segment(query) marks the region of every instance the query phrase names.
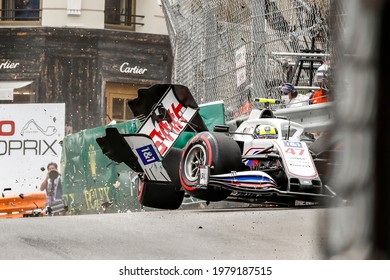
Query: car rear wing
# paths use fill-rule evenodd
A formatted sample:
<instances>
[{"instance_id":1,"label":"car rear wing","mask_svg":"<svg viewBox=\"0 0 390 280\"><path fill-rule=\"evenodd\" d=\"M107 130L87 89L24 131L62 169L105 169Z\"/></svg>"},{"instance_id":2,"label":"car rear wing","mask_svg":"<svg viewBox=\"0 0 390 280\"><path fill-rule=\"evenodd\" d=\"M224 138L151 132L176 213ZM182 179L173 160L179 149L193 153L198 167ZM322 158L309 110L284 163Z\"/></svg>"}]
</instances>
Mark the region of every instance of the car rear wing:
<instances>
[{"instance_id":1,"label":"car rear wing","mask_svg":"<svg viewBox=\"0 0 390 280\"><path fill-rule=\"evenodd\" d=\"M139 89L137 98L128 102L128 104L135 116L142 117L148 115L135 134L144 135L145 145L149 141L148 138L150 138L159 155L163 159L175 143L182 132L187 131L199 132L208 130L204 122L199 113L199 108L188 88L182 85L163 84L159 84L147 88ZM136 172L142 172L146 170L139 160L141 158L134 152L129 144L128 139L131 139L131 135L120 134L116 128L110 127L106 129L106 136L97 139L97 142L102 149L104 154L112 160L119 163L123 162Z\"/></svg>"}]
</instances>

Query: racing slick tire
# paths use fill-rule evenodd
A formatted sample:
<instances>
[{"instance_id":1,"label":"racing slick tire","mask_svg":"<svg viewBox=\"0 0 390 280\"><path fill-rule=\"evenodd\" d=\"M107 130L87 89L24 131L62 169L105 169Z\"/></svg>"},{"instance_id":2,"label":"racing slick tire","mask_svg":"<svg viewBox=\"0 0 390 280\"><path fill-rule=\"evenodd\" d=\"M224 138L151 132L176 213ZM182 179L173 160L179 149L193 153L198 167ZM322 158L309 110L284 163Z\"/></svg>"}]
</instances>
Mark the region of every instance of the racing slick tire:
<instances>
[{"instance_id":1,"label":"racing slick tire","mask_svg":"<svg viewBox=\"0 0 390 280\"><path fill-rule=\"evenodd\" d=\"M176 148L172 148L167 155L163 160L163 165L171 179L171 183L151 181L147 179L142 180L139 185L138 190L138 200L142 205L147 207L171 210L172 209L177 209L181 206L184 196L185 191L181 190L179 171L179 167L182 151L181 149Z\"/></svg>"},{"instance_id":2,"label":"racing slick tire","mask_svg":"<svg viewBox=\"0 0 390 280\"><path fill-rule=\"evenodd\" d=\"M230 190L224 189L220 186L214 185L211 183L205 188L200 188L196 187L199 180L199 166L203 165L210 166L210 175L227 173L233 171L240 171L242 168L242 160L241 151L237 143L230 137L222 133L208 131L199 133L189 141L184 149L180 165L180 178L181 184L187 193L192 196L207 201L218 201L226 199L231 194Z\"/></svg>"}]
</instances>

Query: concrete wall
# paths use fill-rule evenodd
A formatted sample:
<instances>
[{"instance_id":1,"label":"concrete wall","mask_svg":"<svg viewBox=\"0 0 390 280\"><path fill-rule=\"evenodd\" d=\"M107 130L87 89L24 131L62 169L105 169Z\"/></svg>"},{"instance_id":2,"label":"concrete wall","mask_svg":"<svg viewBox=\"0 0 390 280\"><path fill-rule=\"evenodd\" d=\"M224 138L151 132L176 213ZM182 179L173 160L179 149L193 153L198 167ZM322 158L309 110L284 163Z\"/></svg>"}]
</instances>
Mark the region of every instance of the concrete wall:
<instances>
[{"instance_id":1,"label":"concrete wall","mask_svg":"<svg viewBox=\"0 0 390 280\"><path fill-rule=\"evenodd\" d=\"M136 15L143 15L146 17L143 19L137 19L137 22L144 23L144 26L136 25L136 31L139 32L146 33L159 34L168 35L165 19L161 6L159 5L160 1L158 0L137 0L136 5Z\"/></svg>"},{"instance_id":2,"label":"concrete wall","mask_svg":"<svg viewBox=\"0 0 390 280\"><path fill-rule=\"evenodd\" d=\"M105 0L42 0L42 26L47 27L74 27L81 28L104 29L104 20ZM143 18L136 18L137 22L144 24L144 25L136 25L136 32L167 35L168 33L164 16L159 0L137 0L135 14L146 16Z\"/></svg>"},{"instance_id":3,"label":"concrete wall","mask_svg":"<svg viewBox=\"0 0 390 280\"><path fill-rule=\"evenodd\" d=\"M104 29L104 16L105 0L44 0L42 3L42 26L47 27L74 27L83 28Z\"/></svg>"}]
</instances>

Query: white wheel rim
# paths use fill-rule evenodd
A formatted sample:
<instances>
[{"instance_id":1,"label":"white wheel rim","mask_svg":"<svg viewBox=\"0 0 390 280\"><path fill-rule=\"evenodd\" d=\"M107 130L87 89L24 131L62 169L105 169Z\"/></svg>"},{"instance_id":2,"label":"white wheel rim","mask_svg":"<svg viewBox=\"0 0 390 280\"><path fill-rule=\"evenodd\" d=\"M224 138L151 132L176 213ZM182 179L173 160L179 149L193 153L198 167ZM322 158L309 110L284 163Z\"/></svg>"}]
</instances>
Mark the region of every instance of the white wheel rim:
<instances>
[{"instance_id":1,"label":"white wheel rim","mask_svg":"<svg viewBox=\"0 0 390 280\"><path fill-rule=\"evenodd\" d=\"M199 174L199 166L207 164L206 163L206 150L204 146L199 144L197 144L192 147L191 148L187 154L187 155L184 162L184 170L185 176L188 180L192 182L198 180Z\"/></svg>"}]
</instances>

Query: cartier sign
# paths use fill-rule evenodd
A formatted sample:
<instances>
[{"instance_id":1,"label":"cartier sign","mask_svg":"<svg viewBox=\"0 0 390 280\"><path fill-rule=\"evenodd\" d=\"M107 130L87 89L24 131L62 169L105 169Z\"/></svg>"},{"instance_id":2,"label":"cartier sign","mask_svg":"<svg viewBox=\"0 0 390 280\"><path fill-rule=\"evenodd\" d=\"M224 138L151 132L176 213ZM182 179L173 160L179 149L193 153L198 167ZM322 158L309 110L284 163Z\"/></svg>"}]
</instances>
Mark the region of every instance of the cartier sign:
<instances>
[{"instance_id":1,"label":"cartier sign","mask_svg":"<svg viewBox=\"0 0 390 280\"><path fill-rule=\"evenodd\" d=\"M20 63L13 62L9 60L6 61L1 63L0 64L0 69L14 69L20 65Z\"/></svg>"},{"instance_id":2,"label":"cartier sign","mask_svg":"<svg viewBox=\"0 0 390 280\"><path fill-rule=\"evenodd\" d=\"M143 68L139 66L133 66L128 63L129 62L124 62L120 67L120 71L121 73L136 74L141 75L146 74L144 73L148 70L147 68Z\"/></svg>"}]
</instances>

